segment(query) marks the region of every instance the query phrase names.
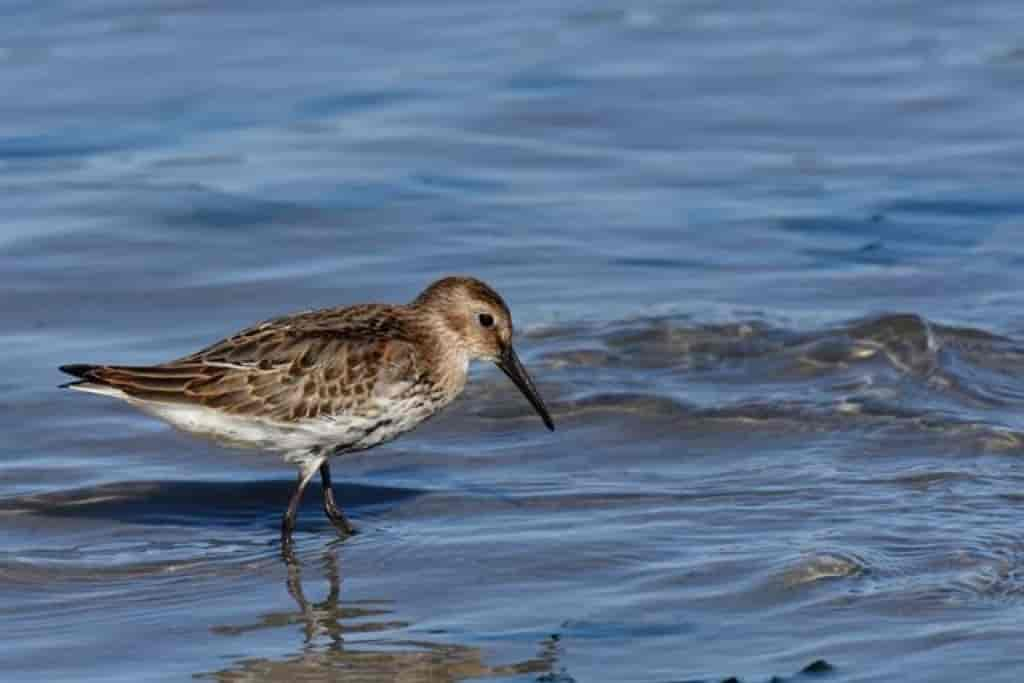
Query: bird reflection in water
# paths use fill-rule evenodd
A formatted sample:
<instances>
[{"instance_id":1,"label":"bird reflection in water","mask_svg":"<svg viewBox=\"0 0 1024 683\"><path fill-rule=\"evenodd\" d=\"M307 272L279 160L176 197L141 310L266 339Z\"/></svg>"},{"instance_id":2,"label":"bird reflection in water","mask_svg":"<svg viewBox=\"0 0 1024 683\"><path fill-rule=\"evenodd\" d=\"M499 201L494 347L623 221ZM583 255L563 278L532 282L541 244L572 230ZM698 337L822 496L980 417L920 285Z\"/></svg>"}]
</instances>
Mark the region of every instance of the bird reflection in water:
<instances>
[{"instance_id":1,"label":"bird reflection in water","mask_svg":"<svg viewBox=\"0 0 1024 683\"><path fill-rule=\"evenodd\" d=\"M407 628L410 623L386 618L391 612L386 601L362 601L347 605L341 601L341 578L338 555L343 539L324 548L322 564L328 588L325 598L315 602L308 600L303 589L302 564L291 548L281 551L287 569L286 588L299 607L298 612L278 612L264 615L258 624L213 628L216 634L236 636L263 629L302 625L302 647L295 655L277 660L256 657L241 659L228 669L199 676L220 681L303 681L344 680L348 682L371 683L390 681L406 683L439 683L484 677L536 674L539 680L563 683L571 683L573 679L557 666L560 645L558 635L552 635L541 642L537 657L510 665L490 666L483 661L483 652L477 647L397 638L367 639L364 634L392 632ZM362 635L358 643L345 645L345 636Z\"/></svg>"}]
</instances>

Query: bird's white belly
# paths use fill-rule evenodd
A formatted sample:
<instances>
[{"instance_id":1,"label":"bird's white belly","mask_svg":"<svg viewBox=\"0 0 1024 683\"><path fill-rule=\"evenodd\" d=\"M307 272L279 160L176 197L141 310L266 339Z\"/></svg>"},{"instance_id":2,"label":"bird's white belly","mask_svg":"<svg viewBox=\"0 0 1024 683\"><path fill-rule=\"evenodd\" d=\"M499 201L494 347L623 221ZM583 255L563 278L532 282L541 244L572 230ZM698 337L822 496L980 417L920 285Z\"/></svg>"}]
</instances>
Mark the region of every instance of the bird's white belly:
<instances>
[{"instance_id":1,"label":"bird's white belly","mask_svg":"<svg viewBox=\"0 0 1024 683\"><path fill-rule=\"evenodd\" d=\"M390 440L412 429L434 413L438 406L430 406L416 399L382 400L369 415L351 415L327 416L292 422L284 422L255 417L227 414L207 407L181 404L138 402L138 407L183 431L236 447L253 448L289 453L309 452L314 450L333 451L362 450Z\"/></svg>"}]
</instances>

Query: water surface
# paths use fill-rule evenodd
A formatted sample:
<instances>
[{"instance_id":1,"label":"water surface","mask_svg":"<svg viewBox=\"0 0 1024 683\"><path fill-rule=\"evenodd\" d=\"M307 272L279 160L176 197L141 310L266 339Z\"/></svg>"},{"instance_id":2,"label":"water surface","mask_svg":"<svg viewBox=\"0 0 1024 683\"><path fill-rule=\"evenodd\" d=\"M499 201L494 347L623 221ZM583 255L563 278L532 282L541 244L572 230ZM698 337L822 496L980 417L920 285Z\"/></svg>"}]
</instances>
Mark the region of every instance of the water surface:
<instances>
[{"instance_id":1,"label":"water surface","mask_svg":"<svg viewBox=\"0 0 1024 683\"><path fill-rule=\"evenodd\" d=\"M0 335L5 353L0 416L0 664L5 680L617 681L880 681L1018 681L1024 662L1024 493L1024 307L1021 192L1024 49L1019 2L790 2L779 8L739 2L513 3L221 4L99 1L7 4L0 12ZM290 311L345 303L408 300L436 276L471 272L495 285L514 307L521 353L553 411L559 430L550 435L501 373L480 367L464 397L442 417L396 443L335 464L337 496L364 533L336 541L311 488L300 517L295 556L283 559L275 537L294 474L276 460L197 442L109 400L59 391L61 362L151 363L182 355L252 322Z\"/></svg>"}]
</instances>

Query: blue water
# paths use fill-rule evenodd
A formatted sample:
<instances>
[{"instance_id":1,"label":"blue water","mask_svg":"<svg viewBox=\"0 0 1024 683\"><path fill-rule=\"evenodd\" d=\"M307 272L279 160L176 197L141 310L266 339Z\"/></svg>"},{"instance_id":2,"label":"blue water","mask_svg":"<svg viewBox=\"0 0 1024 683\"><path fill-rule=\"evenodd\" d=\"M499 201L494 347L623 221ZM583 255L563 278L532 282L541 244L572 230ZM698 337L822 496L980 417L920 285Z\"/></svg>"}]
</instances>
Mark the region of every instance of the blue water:
<instances>
[{"instance_id":1,"label":"blue water","mask_svg":"<svg viewBox=\"0 0 1024 683\"><path fill-rule=\"evenodd\" d=\"M1024 162L1024 8L1017 2L743 2L301 3L103 2L9 2L0 6L0 389L0 666L4 680L438 680L595 681L786 680L819 658L831 663L830 681L1018 681L1023 665L1024 533L1021 528L1024 439L1024 206L1019 181ZM61 362L153 363L185 354L255 321L290 311L366 301L408 301L438 275L467 272L491 282L513 306L521 352L553 409L560 429L549 436L504 377L483 368L450 414L396 443L334 466L340 498L365 533L339 545L310 499L299 524L297 563L283 563L273 540L294 472L278 462L200 444L118 404L56 390Z\"/></svg>"}]
</instances>

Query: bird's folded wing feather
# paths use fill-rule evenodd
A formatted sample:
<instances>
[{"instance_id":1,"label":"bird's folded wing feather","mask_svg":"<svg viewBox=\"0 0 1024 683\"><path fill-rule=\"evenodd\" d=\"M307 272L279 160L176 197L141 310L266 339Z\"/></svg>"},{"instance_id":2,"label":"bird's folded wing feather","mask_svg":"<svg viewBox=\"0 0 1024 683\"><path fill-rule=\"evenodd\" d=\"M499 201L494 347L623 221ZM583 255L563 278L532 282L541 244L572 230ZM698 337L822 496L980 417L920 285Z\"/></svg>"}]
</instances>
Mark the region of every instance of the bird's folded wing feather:
<instances>
[{"instance_id":1,"label":"bird's folded wing feather","mask_svg":"<svg viewBox=\"0 0 1024 683\"><path fill-rule=\"evenodd\" d=\"M310 325L290 326L272 324L254 327L185 358L160 365L140 367L99 366L91 370L86 380L119 389L130 397L148 401L196 404L234 414L284 421L345 415L368 415L375 410L378 397L394 398L424 379L425 364L417 352L417 347L399 334L382 334L380 329L359 324L336 327Z\"/></svg>"}]
</instances>

